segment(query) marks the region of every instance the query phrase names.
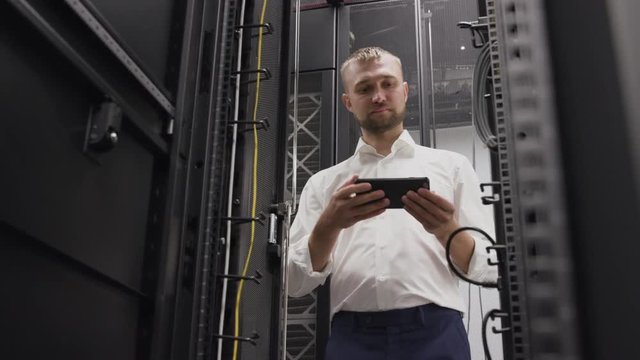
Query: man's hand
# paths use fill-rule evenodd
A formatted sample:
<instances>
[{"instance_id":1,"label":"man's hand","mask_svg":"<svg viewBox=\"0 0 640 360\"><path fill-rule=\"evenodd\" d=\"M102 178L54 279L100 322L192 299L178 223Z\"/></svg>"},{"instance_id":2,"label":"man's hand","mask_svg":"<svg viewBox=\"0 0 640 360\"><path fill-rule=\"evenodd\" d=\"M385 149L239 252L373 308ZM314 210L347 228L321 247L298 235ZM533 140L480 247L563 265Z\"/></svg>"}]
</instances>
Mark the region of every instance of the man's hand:
<instances>
[{"instance_id":1,"label":"man's hand","mask_svg":"<svg viewBox=\"0 0 640 360\"><path fill-rule=\"evenodd\" d=\"M326 266L340 231L350 227L360 221L374 217L384 212L390 203L382 190L370 192L372 186L368 183L354 184L358 177L354 175L332 195L328 205L320 216L311 234L309 241L309 248L314 271L320 271Z\"/></svg>"},{"instance_id":2,"label":"man's hand","mask_svg":"<svg viewBox=\"0 0 640 360\"><path fill-rule=\"evenodd\" d=\"M434 235L444 247L446 243L451 233L460 227L454 216L455 212L455 208L452 204L442 197L427 189L421 188L417 192L409 191L402 199L406 209L414 218L420 222L426 231ZM475 240L466 232L461 232L452 243L451 250L451 257L453 261L463 272L467 273L471 257L473 253L475 245Z\"/></svg>"},{"instance_id":3,"label":"man's hand","mask_svg":"<svg viewBox=\"0 0 640 360\"><path fill-rule=\"evenodd\" d=\"M319 218L318 223L327 229L338 231L344 229L348 228L358 222L378 215L384 212L390 201L384 197L384 193L382 190L366 193L372 189L370 183L364 183L354 184L358 177L354 175L334 193L331 198L328 205Z\"/></svg>"},{"instance_id":4,"label":"man's hand","mask_svg":"<svg viewBox=\"0 0 640 360\"><path fill-rule=\"evenodd\" d=\"M426 231L436 236L439 241L444 244L452 232L459 227L454 215L455 211L455 207L444 198L425 188L421 188L417 192L413 191L409 191L402 199L406 210L423 225Z\"/></svg>"}]
</instances>

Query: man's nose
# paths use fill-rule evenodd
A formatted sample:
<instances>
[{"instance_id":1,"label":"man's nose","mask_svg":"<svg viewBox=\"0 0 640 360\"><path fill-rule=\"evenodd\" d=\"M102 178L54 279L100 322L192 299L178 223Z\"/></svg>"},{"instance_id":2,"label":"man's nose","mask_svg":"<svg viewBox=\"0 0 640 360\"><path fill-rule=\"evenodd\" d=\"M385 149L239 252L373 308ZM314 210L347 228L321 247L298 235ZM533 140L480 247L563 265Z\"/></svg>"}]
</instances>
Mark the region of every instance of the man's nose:
<instances>
[{"instance_id":1,"label":"man's nose","mask_svg":"<svg viewBox=\"0 0 640 360\"><path fill-rule=\"evenodd\" d=\"M386 99L386 97L383 90L382 89L378 89L374 92L372 100L375 103L381 103L385 101Z\"/></svg>"}]
</instances>

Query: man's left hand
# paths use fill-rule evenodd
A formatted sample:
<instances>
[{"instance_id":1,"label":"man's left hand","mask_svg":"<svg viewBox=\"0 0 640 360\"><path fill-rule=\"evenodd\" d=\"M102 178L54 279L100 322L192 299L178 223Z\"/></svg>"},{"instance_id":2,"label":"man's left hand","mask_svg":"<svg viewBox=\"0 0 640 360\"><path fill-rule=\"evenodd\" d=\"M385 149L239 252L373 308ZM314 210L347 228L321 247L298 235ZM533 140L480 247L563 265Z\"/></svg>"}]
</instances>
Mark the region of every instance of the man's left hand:
<instances>
[{"instance_id":1,"label":"man's left hand","mask_svg":"<svg viewBox=\"0 0 640 360\"><path fill-rule=\"evenodd\" d=\"M444 244L447 240L450 234L460 226L454 218L455 208L451 203L444 198L425 188L422 188L417 191L410 191L402 198L406 211L422 224L426 231L436 236L439 241Z\"/></svg>"}]
</instances>

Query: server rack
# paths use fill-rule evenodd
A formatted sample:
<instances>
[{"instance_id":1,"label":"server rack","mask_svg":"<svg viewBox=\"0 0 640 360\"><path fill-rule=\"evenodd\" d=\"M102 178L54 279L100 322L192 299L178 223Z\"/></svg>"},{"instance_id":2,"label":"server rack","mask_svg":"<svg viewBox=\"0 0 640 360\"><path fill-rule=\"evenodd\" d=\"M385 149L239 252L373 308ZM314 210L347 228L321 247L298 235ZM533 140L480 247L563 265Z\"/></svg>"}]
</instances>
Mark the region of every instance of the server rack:
<instances>
[{"instance_id":1,"label":"server rack","mask_svg":"<svg viewBox=\"0 0 640 360\"><path fill-rule=\"evenodd\" d=\"M72 358L212 358L219 352L229 358L233 341L233 281L228 289L225 326L219 331L223 278L240 274L247 247L248 226L236 223L250 212L251 136L239 133L236 182L230 183L233 106L239 104L239 121L249 121L256 74L241 74L241 101L233 99L234 70L256 69L257 42L262 2L248 3L246 16L241 16L242 2L177 1L147 2L6 0L0 3L0 90L3 118L0 135L1 188L0 263L4 291L1 310L2 357L31 359L46 356ZM634 353L632 330L638 315L638 293L632 285L637 243L629 240L640 214L637 108L635 100L638 48L631 35L639 29L628 17L639 10L634 2L575 2L486 0L492 52L503 210L506 245L504 288L510 302L504 302L505 354L516 359L624 358ZM249 283L241 306L240 355L244 357L282 356L282 303L277 248L268 243L269 227L256 225L256 261L252 270L262 270L261 286ZM291 4L271 2L266 12L272 31L265 43L271 81L264 79L268 103L258 117L270 120L270 131L259 130L267 153L285 154L286 121L289 74L274 69L287 67ZM279 241L284 240L285 214L285 155L264 160L258 208L276 217ZM237 40L240 24L254 25L244 44ZM230 243L234 260L226 270L222 262L226 245ZM265 309L271 310L271 317L253 316ZM224 212L229 199L233 205L231 215ZM324 147L323 158L336 156ZM322 71L323 81L336 75ZM573 16L578 8L589 16ZM607 146L584 146L601 141Z\"/></svg>"},{"instance_id":2,"label":"server rack","mask_svg":"<svg viewBox=\"0 0 640 360\"><path fill-rule=\"evenodd\" d=\"M492 49L493 83L497 90L495 111L498 127L500 166L505 223L506 246L504 289L510 302L502 314L508 321L509 347L514 359L604 359L629 357L636 352L630 334L639 317L637 304L638 294L634 286L613 284L630 284L633 276L632 261L638 243L626 241L640 218L638 188L637 107L633 105L631 89L638 87L636 67L629 64L638 56L637 45L630 41L630 34L637 34L637 26L628 19L638 5L627 2L608 2L498 1L488 0L486 4L490 20L489 35L496 44ZM614 204L621 211L612 213L605 204Z\"/></svg>"},{"instance_id":3,"label":"server rack","mask_svg":"<svg viewBox=\"0 0 640 360\"><path fill-rule=\"evenodd\" d=\"M282 349L282 259L278 250L286 239L286 208L283 185L284 174L284 148L285 121L279 121L287 111L288 75L276 65L280 58L286 67L288 48L288 3L271 2L266 8L268 26L258 23L259 3L246 2L248 10L244 16L245 1L104 1L100 0L66 1L10 0L0 2L1 32L0 78L3 119L0 132L1 164L3 170L0 238L3 291L1 319L2 357L16 359L44 358L197 359L217 357L218 347L223 355L236 342L243 358L281 357ZM239 336L234 336L234 319L227 310L227 323L221 326L222 285L226 278L231 288L237 283L240 264L247 251L246 205L251 196L242 180L250 173L247 159L252 151L242 131L254 123L246 120L256 74L254 70L257 32L264 33L263 61L272 80L263 82L261 117L266 117L264 143L259 206L275 218L271 229L257 225L254 269L262 273L259 290L248 291L242 299ZM232 244L230 267L224 267L225 244ZM238 140L236 162L229 153L234 140ZM241 96L232 96L237 78ZM235 205L231 214L225 212L228 201ZM229 289L227 307L236 298ZM235 104L241 118L233 120ZM241 31L246 33L244 44L239 41ZM255 316L266 310L273 316ZM230 183L232 168L237 182Z\"/></svg>"}]
</instances>

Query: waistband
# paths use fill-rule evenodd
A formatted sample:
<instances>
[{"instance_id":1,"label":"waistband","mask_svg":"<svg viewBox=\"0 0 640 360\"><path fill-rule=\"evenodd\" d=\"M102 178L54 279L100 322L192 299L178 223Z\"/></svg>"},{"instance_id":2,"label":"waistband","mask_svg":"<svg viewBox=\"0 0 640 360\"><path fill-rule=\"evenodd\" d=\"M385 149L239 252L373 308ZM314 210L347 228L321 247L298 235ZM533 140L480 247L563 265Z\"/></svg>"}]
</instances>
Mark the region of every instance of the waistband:
<instances>
[{"instance_id":1,"label":"waistband","mask_svg":"<svg viewBox=\"0 0 640 360\"><path fill-rule=\"evenodd\" d=\"M335 314L333 318L333 323L352 324L357 327L377 328L382 327L418 324L426 325L435 321L445 320L447 318L460 319L463 314L458 311L431 303L415 307L382 311L367 312L345 311L341 311Z\"/></svg>"}]
</instances>

